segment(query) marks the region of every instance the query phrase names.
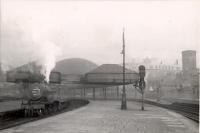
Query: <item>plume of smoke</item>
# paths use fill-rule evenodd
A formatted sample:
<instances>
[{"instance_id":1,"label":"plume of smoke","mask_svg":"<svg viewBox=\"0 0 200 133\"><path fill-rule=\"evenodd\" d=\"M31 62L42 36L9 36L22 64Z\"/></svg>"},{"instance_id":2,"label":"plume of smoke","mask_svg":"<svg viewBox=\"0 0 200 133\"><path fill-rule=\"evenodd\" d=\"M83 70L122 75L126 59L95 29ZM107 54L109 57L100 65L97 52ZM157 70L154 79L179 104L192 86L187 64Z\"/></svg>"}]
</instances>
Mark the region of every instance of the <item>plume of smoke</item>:
<instances>
[{"instance_id":1,"label":"plume of smoke","mask_svg":"<svg viewBox=\"0 0 200 133\"><path fill-rule=\"evenodd\" d=\"M45 76L45 79L48 83L51 70L55 67L57 55L58 57L61 53L60 47L59 47L55 44L47 40L49 40L45 32L43 35L43 32L38 30L34 30L27 28L25 28L24 24L22 27L21 23L18 23L18 20L15 24L14 21L6 21L2 23L1 36L1 45L0 49L1 57L1 63L3 63L2 68L5 71L14 69L21 66L30 63L30 67L28 64L26 70L32 72L36 71L40 71L41 74ZM32 69L38 69L33 71ZM32 65L35 63L36 66Z\"/></svg>"},{"instance_id":2,"label":"plume of smoke","mask_svg":"<svg viewBox=\"0 0 200 133\"><path fill-rule=\"evenodd\" d=\"M40 73L45 76L45 81L48 82L49 82L49 80L50 74L53 68L55 67L56 63L56 57L60 55L60 51L61 51L59 47L53 43L48 41L43 41L43 43L39 45L39 49L38 54L37 62L36 62L38 66L42 66L41 67Z\"/></svg>"}]
</instances>

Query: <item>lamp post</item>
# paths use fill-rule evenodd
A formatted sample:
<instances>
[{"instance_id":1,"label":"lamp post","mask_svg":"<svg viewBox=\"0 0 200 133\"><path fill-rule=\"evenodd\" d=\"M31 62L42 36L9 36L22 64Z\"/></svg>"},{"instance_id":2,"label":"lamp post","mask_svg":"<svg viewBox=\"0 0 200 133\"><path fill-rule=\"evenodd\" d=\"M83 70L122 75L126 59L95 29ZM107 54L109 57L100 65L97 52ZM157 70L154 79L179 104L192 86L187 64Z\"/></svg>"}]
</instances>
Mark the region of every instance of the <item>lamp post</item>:
<instances>
[{"instance_id":1,"label":"lamp post","mask_svg":"<svg viewBox=\"0 0 200 133\"><path fill-rule=\"evenodd\" d=\"M145 66L141 65L139 67L139 74L140 78L139 83L139 87L141 91L142 97L142 104L141 109L143 112L144 108L144 90L146 85L145 84L144 78L145 76Z\"/></svg>"},{"instance_id":2,"label":"lamp post","mask_svg":"<svg viewBox=\"0 0 200 133\"><path fill-rule=\"evenodd\" d=\"M124 32L124 28L123 31L123 48L122 52L123 56L123 88L122 95L121 108L122 110L126 110L127 109L126 98L125 82L125 45Z\"/></svg>"}]
</instances>

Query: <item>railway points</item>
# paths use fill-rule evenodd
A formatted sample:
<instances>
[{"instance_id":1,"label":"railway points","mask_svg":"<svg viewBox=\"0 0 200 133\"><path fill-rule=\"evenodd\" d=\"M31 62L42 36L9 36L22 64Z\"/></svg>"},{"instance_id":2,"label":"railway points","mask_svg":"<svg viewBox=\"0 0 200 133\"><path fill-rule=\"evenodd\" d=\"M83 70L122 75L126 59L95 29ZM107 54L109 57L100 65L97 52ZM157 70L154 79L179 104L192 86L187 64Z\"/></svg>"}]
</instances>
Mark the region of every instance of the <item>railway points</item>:
<instances>
[{"instance_id":1,"label":"railway points","mask_svg":"<svg viewBox=\"0 0 200 133\"><path fill-rule=\"evenodd\" d=\"M65 133L72 133L70 132L79 133L123 133L198 133L198 124L178 114L162 108L151 105L145 104L145 111L140 111L140 103L131 101L128 102L128 107L126 111L120 110L120 101L102 100L104 101L92 101L86 106L73 111L68 112L44 119L8 129L0 131L3 133L14 133L18 132L23 133L33 133L37 132L44 133L50 132Z\"/></svg>"}]
</instances>

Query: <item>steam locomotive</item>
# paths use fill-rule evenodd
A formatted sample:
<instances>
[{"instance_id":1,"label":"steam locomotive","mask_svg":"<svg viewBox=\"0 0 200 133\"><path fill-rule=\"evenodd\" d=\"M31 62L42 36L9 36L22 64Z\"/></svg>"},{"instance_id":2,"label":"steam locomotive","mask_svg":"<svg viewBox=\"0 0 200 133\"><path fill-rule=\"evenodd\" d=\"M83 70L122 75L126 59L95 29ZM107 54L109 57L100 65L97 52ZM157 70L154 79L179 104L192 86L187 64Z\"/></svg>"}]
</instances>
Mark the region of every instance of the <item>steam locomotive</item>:
<instances>
[{"instance_id":1,"label":"steam locomotive","mask_svg":"<svg viewBox=\"0 0 200 133\"><path fill-rule=\"evenodd\" d=\"M51 72L50 77L49 83L48 84L45 80L44 81L45 77L39 73L35 73L19 71L10 71L8 72L7 73L7 82L11 82L16 83L20 85L20 92L22 96L22 98L21 109L24 110L24 114L26 117L31 116L35 116L48 114L52 112L55 112L61 109L61 100L59 96L59 89L60 91L59 85L61 82L61 74L58 72Z\"/></svg>"}]
</instances>

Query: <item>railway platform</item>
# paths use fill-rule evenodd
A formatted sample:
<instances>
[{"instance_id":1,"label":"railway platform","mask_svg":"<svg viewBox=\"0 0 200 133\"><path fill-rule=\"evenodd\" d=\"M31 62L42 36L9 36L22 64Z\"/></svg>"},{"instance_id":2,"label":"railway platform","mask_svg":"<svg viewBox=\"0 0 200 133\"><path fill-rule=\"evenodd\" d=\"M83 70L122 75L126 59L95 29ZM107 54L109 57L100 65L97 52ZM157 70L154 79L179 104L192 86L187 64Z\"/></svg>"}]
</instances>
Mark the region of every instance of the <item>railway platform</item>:
<instances>
[{"instance_id":1,"label":"railway platform","mask_svg":"<svg viewBox=\"0 0 200 133\"><path fill-rule=\"evenodd\" d=\"M127 110L120 110L121 102L119 101L104 101L92 101L86 106L80 108L76 110L60 114L55 116L32 122L16 127L11 128L1 131L1 133L198 133L198 123L194 122L191 120L169 110L158 107L151 105L145 104L145 110L143 111L140 110L141 106L139 102L127 101Z\"/></svg>"}]
</instances>

